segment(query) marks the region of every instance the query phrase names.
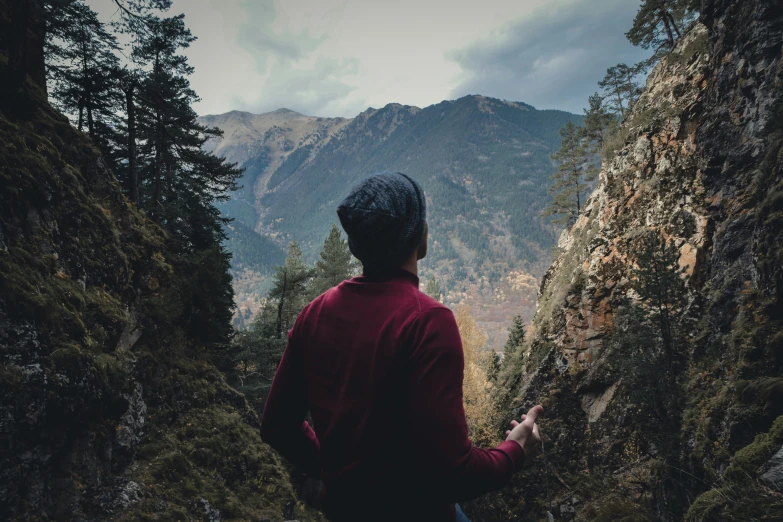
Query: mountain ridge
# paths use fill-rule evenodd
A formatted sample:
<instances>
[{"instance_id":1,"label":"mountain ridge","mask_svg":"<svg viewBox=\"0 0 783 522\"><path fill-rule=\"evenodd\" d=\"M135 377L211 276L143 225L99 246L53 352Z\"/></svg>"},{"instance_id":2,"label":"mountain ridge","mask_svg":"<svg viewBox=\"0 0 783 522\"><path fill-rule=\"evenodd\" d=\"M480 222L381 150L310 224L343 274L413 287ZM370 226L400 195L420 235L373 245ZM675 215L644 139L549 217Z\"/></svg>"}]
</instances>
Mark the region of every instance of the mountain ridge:
<instances>
[{"instance_id":1,"label":"mountain ridge","mask_svg":"<svg viewBox=\"0 0 783 522\"><path fill-rule=\"evenodd\" d=\"M285 122L277 111L249 116L231 113L203 118L201 122L224 129L225 137L208 143L209 149L246 167L242 187L222 209L224 213L284 249L288 240L298 240L308 261L313 262L331 223L337 223L335 209L341 198L364 176L383 171L402 171L420 181L427 196L432 242L429 256L421 264L422 278L434 276L441 280L448 304L473 304L481 325L489 331L492 347L499 348L515 309L522 309L524 317L531 318L537 284L530 281L543 275L558 230L539 216L549 198L547 191L553 166L550 156L560 145L559 129L568 121L581 122L582 116L554 110L539 111L527 104L471 95L422 108L392 102L379 109L369 108L350 119L320 118L286 113ZM250 288L237 288L239 302L257 302L265 288L263 284Z\"/></svg>"}]
</instances>

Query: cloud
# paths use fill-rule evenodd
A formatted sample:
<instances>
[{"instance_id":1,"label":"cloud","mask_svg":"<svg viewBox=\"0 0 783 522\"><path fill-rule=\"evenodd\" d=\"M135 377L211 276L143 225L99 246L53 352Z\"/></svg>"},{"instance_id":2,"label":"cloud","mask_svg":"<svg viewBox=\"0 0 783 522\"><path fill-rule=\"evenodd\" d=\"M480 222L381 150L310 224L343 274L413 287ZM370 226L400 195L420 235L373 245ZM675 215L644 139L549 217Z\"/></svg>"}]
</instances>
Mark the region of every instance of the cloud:
<instances>
[{"instance_id":1,"label":"cloud","mask_svg":"<svg viewBox=\"0 0 783 522\"><path fill-rule=\"evenodd\" d=\"M358 101L349 99L356 88L350 80L358 74L359 63L355 58L330 56L324 45L329 38L328 23L313 23L312 19L299 19L301 11L297 6L272 0L246 0L240 5L244 15L236 33L236 42L243 51L251 56L255 64L258 82L253 96L234 95L231 103L238 108L255 112L265 112L285 107L310 115L329 115L357 105ZM323 13L322 20L340 14L333 10ZM287 12L283 7L290 7L291 13Z\"/></svg>"},{"instance_id":2,"label":"cloud","mask_svg":"<svg viewBox=\"0 0 783 522\"><path fill-rule=\"evenodd\" d=\"M356 60L348 59L328 59L324 58L317 61L313 66L299 67L277 63L270 68L263 84L263 96L250 102L237 98L233 100L232 104L239 107L244 107L255 112L268 112L284 107L309 115L317 115L339 113L355 87L345 83L344 78L355 75L358 67Z\"/></svg>"},{"instance_id":3,"label":"cloud","mask_svg":"<svg viewBox=\"0 0 783 522\"><path fill-rule=\"evenodd\" d=\"M279 12L273 0L244 0L241 5L245 19L238 29L237 39L255 58L260 69L264 72L269 58L275 58L296 61L306 56L317 48L323 41L325 37L315 37L306 30L296 32L277 27L275 23L279 18Z\"/></svg>"},{"instance_id":4,"label":"cloud","mask_svg":"<svg viewBox=\"0 0 783 522\"><path fill-rule=\"evenodd\" d=\"M635 63L649 56L645 51L635 48L625 39L624 33L630 26L638 7L638 3L625 0L596 0L592 1L561 0L547 3L521 19L513 22L486 38L446 55L462 69L458 84L450 94L454 98L469 94L479 94L528 103L539 108L553 108L579 112L586 106L588 96L598 90L597 82L603 78L607 68L621 62Z\"/></svg>"}]
</instances>

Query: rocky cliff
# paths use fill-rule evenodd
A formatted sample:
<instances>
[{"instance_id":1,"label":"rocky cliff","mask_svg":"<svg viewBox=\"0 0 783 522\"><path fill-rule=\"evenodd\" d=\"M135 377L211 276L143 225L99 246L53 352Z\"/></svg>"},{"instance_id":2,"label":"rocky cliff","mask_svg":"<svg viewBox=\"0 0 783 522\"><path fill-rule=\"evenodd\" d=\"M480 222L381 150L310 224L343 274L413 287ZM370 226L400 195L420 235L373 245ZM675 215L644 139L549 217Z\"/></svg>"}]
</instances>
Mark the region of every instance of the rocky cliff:
<instances>
[{"instance_id":1,"label":"rocky cliff","mask_svg":"<svg viewBox=\"0 0 783 522\"><path fill-rule=\"evenodd\" d=\"M70 126L66 118L50 108L42 92L28 82L29 96L15 91L16 103L0 100L0 520L254 520L319 519L298 502L287 473L275 453L260 441L257 418L241 396L229 387L204 351L171 321L168 310L177 306L177 293L170 285L172 270L166 258L164 233L126 201L115 179L90 141ZM0 51L0 79L6 79L6 57ZM7 24L5 4L0 4L1 27Z\"/></svg>"},{"instance_id":2,"label":"rocky cliff","mask_svg":"<svg viewBox=\"0 0 783 522\"><path fill-rule=\"evenodd\" d=\"M617 134L607 143L600 182L576 224L560 238L558 255L541 283L539 303L527 345L504 378L518 389L517 412L541 402L547 411L541 423L547 453L508 490L474 507L477 518L500 520L538 519L548 510L561 520L780 520L783 515L780 451L783 440L783 61L783 5L773 0L706 0L699 20L649 76L644 92ZM674 248L684 295L674 314L674 352L667 359L661 330L644 318L650 314L636 290L640 264L638 242L653 233Z\"/></svg>"}]
</instances>

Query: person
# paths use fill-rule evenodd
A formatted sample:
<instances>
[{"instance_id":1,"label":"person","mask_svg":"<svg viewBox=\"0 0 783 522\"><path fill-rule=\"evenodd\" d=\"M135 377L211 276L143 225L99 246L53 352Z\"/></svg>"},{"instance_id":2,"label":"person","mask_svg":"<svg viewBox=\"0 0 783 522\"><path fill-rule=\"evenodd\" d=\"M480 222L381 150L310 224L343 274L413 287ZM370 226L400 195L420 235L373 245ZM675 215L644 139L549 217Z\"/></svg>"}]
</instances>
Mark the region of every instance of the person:
<instances>
[{"instance_id":1,"label":"person","mask_svg":"<svg viewBox=\"0 0 783 522\"><path fill-rule=\"evenodd\" d=\"M288 335L287 346L272 383L261 421L261 438L290 462L323 481L322 502L325 515L334 522L416 521L451 522L468 520L456 503L502 488L534 453L540 440L536 418L544 409L536 405L507 431L507 440L491 450L474 447L468 436L462 393L464 357L458 328L452 310L419 291L418 262L427 255L428 232L425 195L418 182L401 173L380 173L361 181L337 208L338 218L348 237L349 250L363 265L362 275L343 282L321 295L301 311ZM309 410L313 425L304 420Z\"/></svg>"}]
</instances>

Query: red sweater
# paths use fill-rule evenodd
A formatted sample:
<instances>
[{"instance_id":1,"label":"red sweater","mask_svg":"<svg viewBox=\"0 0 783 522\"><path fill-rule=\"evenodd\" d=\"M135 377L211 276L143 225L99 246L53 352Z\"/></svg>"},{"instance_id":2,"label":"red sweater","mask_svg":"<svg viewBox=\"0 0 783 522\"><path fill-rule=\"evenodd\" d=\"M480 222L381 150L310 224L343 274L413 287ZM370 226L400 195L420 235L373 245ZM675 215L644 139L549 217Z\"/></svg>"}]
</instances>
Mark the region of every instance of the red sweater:
<instances>
[{"instance_id":1,"label":"red sweater","mask_svg":"<svg viewBox=\"0 0 783 522\"><path fill-rule=\"evenodd\" d=\"M454 504L503 487L523 464L524 452L518 443L509 440L492 449L475 448L469 439L462 399L463 351L455 317L449 309L418 290L419 278L402 269L387 279L373 279L362 276L344 282L314 300L301 312L288 336L288 344L274 379L262 418L261 437L280 454L324 482L324 510L332 521L419 520L453 522L456 516ZM314 430L304 419L309 410Z\"/></svg>"}]
</instances>

